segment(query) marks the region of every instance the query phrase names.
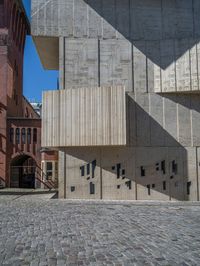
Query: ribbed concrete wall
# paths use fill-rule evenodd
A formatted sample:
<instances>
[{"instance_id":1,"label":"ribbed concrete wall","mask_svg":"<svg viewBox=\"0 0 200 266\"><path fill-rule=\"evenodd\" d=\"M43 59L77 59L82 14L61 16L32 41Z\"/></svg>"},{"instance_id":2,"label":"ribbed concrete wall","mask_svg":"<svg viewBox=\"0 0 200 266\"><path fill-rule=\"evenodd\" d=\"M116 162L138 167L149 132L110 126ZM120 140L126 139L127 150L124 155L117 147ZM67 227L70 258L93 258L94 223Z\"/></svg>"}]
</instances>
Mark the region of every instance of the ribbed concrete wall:
<instances>
[{"instance_id":1,"label":"ribbed concrete wall","mask_svg":"<svg viewBox=\"0 0 200 266\"><path fill-rule=\"evenodd\" d=\"M94 88L85 88L44 92L43 97L42 128L42 146L47 147L60 147L83 146L103 146L107 145L111 146L120 145L126 145L126 121L125 98L125 89L122 87L98 87Z\"/></svg>"}]
</instances>

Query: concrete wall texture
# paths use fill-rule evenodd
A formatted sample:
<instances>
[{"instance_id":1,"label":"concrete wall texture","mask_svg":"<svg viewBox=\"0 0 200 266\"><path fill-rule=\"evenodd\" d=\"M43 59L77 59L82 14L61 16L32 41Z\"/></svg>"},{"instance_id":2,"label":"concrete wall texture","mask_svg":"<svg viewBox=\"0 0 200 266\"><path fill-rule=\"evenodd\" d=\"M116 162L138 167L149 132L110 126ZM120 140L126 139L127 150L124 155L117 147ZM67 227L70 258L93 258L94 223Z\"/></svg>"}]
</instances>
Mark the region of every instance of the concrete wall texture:
<instances>
[{"instance_id":1,"label":"concrete wall texture","mask_svg":"<svg viewBox=\"0 0 200 266\"><path fill-rule=\"evenodd\" d=\"M50 68L59 64L61 89L76 89L86 87L126 86L126 119L127 145L122 147L80 147L74 148L64 147L60 148L59 167L60 197L75 198L138 199L150 199L199 200L199 195L200 129L200 86L199 81L200 71L200 2L195 0L76 0L32 0L32 32L43 64ZM56 53L44 53L44 44L49 43L49 50Z\"/></svg>"}]
</instances>

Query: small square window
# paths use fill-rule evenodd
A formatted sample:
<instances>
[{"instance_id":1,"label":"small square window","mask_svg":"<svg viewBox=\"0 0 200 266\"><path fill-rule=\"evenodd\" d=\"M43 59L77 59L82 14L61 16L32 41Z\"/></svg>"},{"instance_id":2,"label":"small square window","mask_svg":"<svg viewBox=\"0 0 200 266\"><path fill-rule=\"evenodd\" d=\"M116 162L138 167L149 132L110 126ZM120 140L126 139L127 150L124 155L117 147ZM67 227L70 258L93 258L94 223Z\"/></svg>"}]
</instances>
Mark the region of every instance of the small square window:
<instances>
[{"instance_id":1,"label":"small square window","mask_svg":"<svg viewBox=\"0 0 200 266\"><path fill-rule=\"evenodd\" d=\"M117 189L120 189L120 185L117 185Z\"/></svg>"},{"instance_id":2,"label":"small square window","mask_svg":"<svg viewBox=\"0 0 200 266\"><path fill-rule=\"evenodd\" d=\"M155 184L152 184L152 188L155 188Z\"/></svg>"},{"instance_id":3,"label":"small square window","mask_svg":"<svg viewBox=\"0 0 200 266\"><path fill-rule=\"evenodd\" d=\"M115 166L112 166L112 170L115 170Z\"/></svg>"},{"instance_id":4,"label":"small square window","mask_svg":"<svg viewBox=\"0 0 200 266\"><path fill-rule=\"evenodd\" d=\"M71 192L74 192L75 190L75 186L71 186Z\"/></svg>"}]
</instances>

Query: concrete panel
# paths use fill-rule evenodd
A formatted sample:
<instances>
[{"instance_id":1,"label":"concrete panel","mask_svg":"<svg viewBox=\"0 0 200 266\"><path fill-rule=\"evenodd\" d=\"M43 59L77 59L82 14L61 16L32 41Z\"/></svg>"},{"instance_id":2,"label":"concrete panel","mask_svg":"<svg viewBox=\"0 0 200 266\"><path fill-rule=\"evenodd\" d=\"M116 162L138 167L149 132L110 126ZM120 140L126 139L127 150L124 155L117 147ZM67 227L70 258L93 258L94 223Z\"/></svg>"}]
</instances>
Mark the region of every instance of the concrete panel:
<instances>
[{"instance_id":1,"label":"concrete panel","mask_svg":"<svg viewBox=\"0 0 200 266\"><path fill-rule=\"evenodd\" d=\"M185 40L176 40L175 43L175 52L176 56L178 59L176 62L176 75L177 91L189 91L191 90L191 86L190 65L190 59L189 46L188 39L183 39ZM183 52L186 51L185 53Z\"/></svg>"},{"instance_id":2,"label":"concrete panel","mask_svg":"<svg viewBox=\"0 0 200 266\"><path fill-rule=\"evenodd\" d=\"M199 146L200 144L200 133L199 135L200 129L200 99L198 95L191 95L191 101L192 119L192 138L193 146Z\"/></svg>"},{"instance_id":3,"label":"concrete panel","mask_svg":"<svg viewBox=\"0 0 200 266\"><path fill-rule=\"evenodd\" d=\"M193 20L193 10L192 1L184 0L179 1L181 2L179 6L178 4L176 11L177 15L177 21L176 34L176 38L186 38L193 37L194 30L193 25L194 25ZM185 6L184 4L185 1Z\"/></svg>"},{"instance_id":4,"label":"concrete panel","mask_svg":"<svg viewBox=\"0 0 200 266\"><path fill-rule=\"evenodd\" d=\"M73 7L74 1L72 0L67 0L69 1L63 0L58 0L59 4L59 35L62 36L67 36L72 37L74 32L74 16Z\"/></svg>"},{"instance_id":5,"label":"concrete panel","mask_svg":"<svg viewBox=\"0 0 200 266\"><path fill-rule=\"evenodd\" d=\"M124 40L103 40L105 41L100 41L100 85L102 86L117 85L122 85L126 87L126 91L132 91L132 52L131 45L128 41Z\"/></svg>"},{"instance_id":6,"label":"concrete panel","mask_svg":"<svg viewBox=\"0 0 200 266\"><path fill-rule=\"evenodd\" d=\"M120 199L132 200L136 200L134 176L135 168L135 162L134 158L135 156L134 149L128 148L122 148L120 149L115 148L111 149L102 149L102 158L101 162L102 172L102 199L115 199L122 200ZM120 163L120 167L117 171L118 165ZM130 187L127 182L131 182ZM120 172L117 174L118 170Z\"/></svg>"},{"instance_id":7,"label":"concrete panel","mask_svg":"<svg viewBox=\"0 0 200 266\"><path fill-rule=\"evenodd\" d=\"M134 92L141 92L139 93L147 92L147 59L143 51L146 49L145 42L141 41L143 42L137 41L139 42L134 42L133 51L133 62L134 88Z\"/></svg>"},{"instance_id":8,"label":"concrete panel","mask_svg":"<svg viewBox=\"0 0 200 266\"><path fill-rule=\"evenodd\" d=\"M146 43L146 55L148 59L147 60L147 72L148 82L147 86L148 92L160 92L161 90L161 67L160 69L161 61L161 56L160 45L160 41L149 41L147 42ZM152 61L153 59L154 61L154 62Z\"/></svg>"},{"instance_id":9,"label":"concrete panel","mask_svg":"<svg viewBox=\"0 0 200 266\"><path fill-rule=\"evenodd\" d=\"M131 36L130 36L132 40L136 40L140 39L147 40L156 40L161 39L161 24L162 26L161 19L161 1L159 0L148 1L146 0L140 1L134 0L130 0L131 16Z\"/></svg>"},{"instance_id":10,"label":"concrete panel","mask_svg":"<svg viewBox=\"0 0 200 266\"><path fill-rule=\"evenodd\" d=\"M195 0L193 1L194 9L194 33L195 37L199 37L200 35L200 15L199 17L200 11L200 4L199 0Z\"/></svg>"},{"instance_id":11,"label":"concrete panel","mask_svg":"<svg viewBox=\"0 0 200 266\"><path fill-rule=\"evenodd\" d=\"M190 146L192 145L191 128L191 118L190 103L190 99L188 102L188 96L186 95L180 95L177 100L178 100L179 103L178 108L178 140L181 145L186 146Z\"/></svg>"},{"instance_id":12,"label":"concrete panel","mask_svg":"<svg viewBox=\"0 0 200 266\"><path fill-rule=\"evenodd\" d=\"M197 47L194 41L195 40L189 40L189 46L191 47L190 52L190 64L191 80L191 90L194 91L198 91L200 89L199 87L198 70L197 51Z\"/></svg>"},{"instance_id":13,"label":"concrete panel","mask_svg":"<svg viewBox=\"0 0 200 266\"><path fill-rule=\"evenodd\" d=\"M150 114L151 118L150 131L151 142L151 146L164 146L165 140L165 136L166 134L163 129L163 111L164 113L163 106L163 101L164 101L162 97L158 95L151 93L150 96L150 104L149 102L150 108Z\"/></svg>"},{"instance_id":14,"label":"concrete panel","mask_svg":"<svg viewBox=\"0 0 200 266\"><path fill-rule=\"evenodd\" d=\"M176 90L176 81L175 64L175 60L174 41L172 40L163 40L165 41L161 41L161 65L168 65L170 61L171 62L169 66L168 66L164 69L162 69L161 74L162 84L161 89L162 87L162 92L175 92Z\"/></svg>"},{"instance_id":15,"label":"concrete panel","mask_svg":"<svg viewBox=\"0 0 200 266\"><path fill-rule=\"evenodd\" d=\"M172 95L169 97L165 97L164 102L164 129L165 129L167 133L165 136L165 145L168 146L176 146L179 144L177 143L178 137L178 119L177 121L178 113L178 106L176 102L176 95Z\"/></svg>"},{"instance_id":16,"label":"concrete panel","mask_svg":"<svg viewBox=\"0 0 200 266\"><path fill-rule=\"evenodd\" d=\"M88 20L89 26L88 32L90 38L102 38L103 32L103 21L101 16L102 12L102 2L98 0L88 0L84 2L87 2L88 6L88 16L89 22Z\"/></svg>"},{"instance_id":17,"label":"concrete panel","mask_svg":"<svg viewBox=\"0 0 200 266\"><path fill-rule=\"evenodd\" d=\"M127 145L130 146L136 146L137 144L137 139L136 130L137 126L136 113L136 108L135 95L132 93L130 93L126 95L126 115L127 127L126 125L127 133Z\"/></svg>"},{"instance_id":18,"label":"concrete panel","mask_svg":"<svg viewBox=\"0 0 200 266\"><path fill-rule=\"evenodd\" d=\"M151 142L149 131L150 133L150 122L151 124L149 113L149 94L138 94L136 98L136 103L137 101L136 108L136 121L137 125L136 127L137 145L140 146L150 146L150 142Z\"/></svg>"},{"instance_id":19,"label":"concrete panel","mask_svg":"<svg viewBox=\"0 0 200 266\"><path fill-rule=\"evenodd\" d=\"M98 41L94 39L95 40L79 39L65 39L65 46L64 50L65 60L65 88L70 88L89 87L98 86Z\"/></svg>"},{"instance_id":20,"label":"concrete panel","mask_svg":"<svg viewBox=\"0 0 200 266\"><path fill-rule=\"evenodd\" d=\"M77 0L75 1L74 2L74 11L73 9L74 15L74 37L84 37L88 36L88 11L87 4L82 0Z\"/></svg>"},{"instance_id":21,"label":"concrete panel","mask_svg":"<svg viewBox=\"0 0 200 266\"><path fill-rule=\"evenodd\" d=\"M62 90L45 92L44 95L43 122L42 147L60 147L83 146L126 145L126 128L125 95L125 87L105 87L101 88L95 87L97 88L87 88Z\"/></svg>"},{"instance_id":22,"label":"concrete panel","mask_svg":"<svg viewBox=\"0 0 200 266\"><path fill-rule=\"evenodd\" d=\"M105 0L101 0L102 2L102 15L104 19L103 20L103 38L108 39L116 38L116 11L115 0L108 0L110 1Z\"/></svg>"},{"instance_id":23,"label":"concrete panel","mask_svg":"<svg viewBox=\"0 0 200 266\"><path fill-rule=\"evenodd\" d=\"M130 36L130 8L129 10L130 5L130 1L128 0L120 1L122 0L116 0L116 22L117 38L129 38Z\"/></svg>"},{"instance_id":24,"label":"concrete panel","mask_svg":"<svg viewBox=\"0 0 200 266\"><path fill-rule=\"evenodd\" d=\"M77 150L73 150L69 149L65 150L66 156L66 198L75 199L101 199L100 182L100 175L101 173L99 165L100 165L100 150L90 149L92 148L83 149L77 148ZM94 194L91 194L90 187L91 181L94 186ZM92 170L92 162L96 161L95 169ZM92 174L93 170L95 172Z\"/></svg>"},{"instance_id":25,"label":"concrete panel","mask_svg":"<svg viewBox=\"0 0 200 266\"><path fill-rule=\"evenodd\" d=\"M188 171L187 175L188 177L187 182L192 182L191 183L188 193L187 193L187 189L186 189L185 193L187 194L188 199L188 200L193 201L199 200L198 199L198 192L197 175L197 152L196 148L188 147L186 148L187 152L187 171ZM186 182L185 187L186 188L187 188L187 184Z\"/></svg>"}]
</instances>

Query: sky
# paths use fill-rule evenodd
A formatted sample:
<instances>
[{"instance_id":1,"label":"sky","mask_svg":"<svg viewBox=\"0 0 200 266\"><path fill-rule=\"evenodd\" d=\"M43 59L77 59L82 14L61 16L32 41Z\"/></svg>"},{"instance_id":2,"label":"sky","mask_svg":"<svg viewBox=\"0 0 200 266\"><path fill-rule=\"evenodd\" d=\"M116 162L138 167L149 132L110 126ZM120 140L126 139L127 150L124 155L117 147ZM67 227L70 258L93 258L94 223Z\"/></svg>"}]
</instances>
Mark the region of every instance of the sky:
<instances>
[{"instance_id":1,"label":"sky","mask_svg":"<svg viewBox=\"0 0 200 266\"><path fill-rule=\"evenodd\" d=\"M44 70L44 69L41 63L31 36L27 36L26 41L25 51L24 58L24 76L23 85L24 95L28 100L32 101L41 102L42 95L42 91L45 90L50 90L57 89L57 85L58 71L54 71ZM31 0L23 0L24 5L28 16L30 20Z\"/></svg>"}]
</instances>

